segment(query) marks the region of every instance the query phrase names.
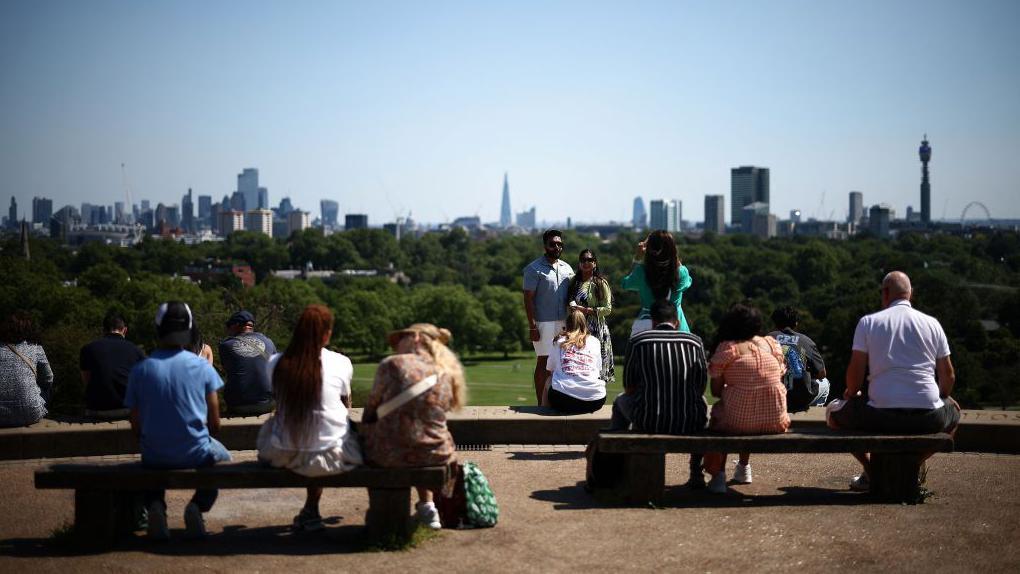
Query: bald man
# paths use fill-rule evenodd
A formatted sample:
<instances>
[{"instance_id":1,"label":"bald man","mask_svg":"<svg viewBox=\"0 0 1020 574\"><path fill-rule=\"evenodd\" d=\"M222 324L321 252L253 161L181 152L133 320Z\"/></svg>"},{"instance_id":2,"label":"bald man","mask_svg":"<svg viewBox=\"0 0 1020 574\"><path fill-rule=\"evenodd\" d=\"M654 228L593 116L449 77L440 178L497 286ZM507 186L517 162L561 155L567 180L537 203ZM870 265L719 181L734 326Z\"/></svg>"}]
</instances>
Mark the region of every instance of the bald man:
<instances>
[{"instance_id":1,"label":"bald man","mask_svg":"<svg viewBox=\"0 0 1020 574\"><path fill-rule=\"evenodd\" d=\"M846 374L845 407L832 413L830 425L840 429L902 434L954 433L960 418L960 406L949 396L956 380L946 335L936 319L913 308L911 304L912 289L909 277L904 272L892 271L884 277L881 289L883 310L860 319L854 335L851 358ZM853 490L868 490L870 486L870 457L868 453L853 453L863 466L863 473L852 480L850 486ZM867 395L861 394L866 368L869 373ZM933 453L924 453L921 460L929 458Z\"/></svg>"}]
</instances>

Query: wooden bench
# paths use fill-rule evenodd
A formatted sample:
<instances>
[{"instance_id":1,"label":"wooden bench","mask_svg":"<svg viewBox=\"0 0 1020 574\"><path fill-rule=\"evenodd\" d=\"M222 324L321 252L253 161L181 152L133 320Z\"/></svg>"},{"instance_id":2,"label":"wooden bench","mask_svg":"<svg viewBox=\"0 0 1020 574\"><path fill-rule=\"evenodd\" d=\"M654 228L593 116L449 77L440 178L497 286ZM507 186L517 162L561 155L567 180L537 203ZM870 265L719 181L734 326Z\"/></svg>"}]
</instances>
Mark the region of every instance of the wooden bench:
<instances>
[{"instance_id":1,"label":"wooden bench","mask_svg":"<svg viewBox=\"0 0 1020 574\"><path fill-rule=\"evenodd\" d=\"M740 436L709 434L690 436L644 434L627 432L601 433L598 438L598 448L600 452L622 455L622 478L617 487L601 494L632 504L643 504L660 501L665 483L665 453L743 452L762 453L835 453L872 452L871 492L883 498L903 502L916 502L920 500L919 477L921 465L918 454L924 452L952 452L953 440L950 435L942 433L926 435L874 435L838 433L824 429L805 432L790 432L778 435Z\"/></svg>"},{"instance_id":2,"label":"wooden bench","mask_svg":"<svg viewBox=\"0 0 1020 574\"><path fill-rule=\"evenodd\" d=\"M447 479L447 467L399 468L359 468L342 474L311 478L302 476L283 469L270 468L253 461L221 464L212 467L182 470L162 470L143 467L140 463L94 464L55 464L35 472L36 489L75 489L75 538L83 546L103 548L112 545L120 535L132 530L131 494L149 490L210 488L229 489L332 487L363 487L368 489L369 507L365 517L369 541L386 543L405 539L410 535L411 487L441 488Z\"/></svg>"}]
</instances>

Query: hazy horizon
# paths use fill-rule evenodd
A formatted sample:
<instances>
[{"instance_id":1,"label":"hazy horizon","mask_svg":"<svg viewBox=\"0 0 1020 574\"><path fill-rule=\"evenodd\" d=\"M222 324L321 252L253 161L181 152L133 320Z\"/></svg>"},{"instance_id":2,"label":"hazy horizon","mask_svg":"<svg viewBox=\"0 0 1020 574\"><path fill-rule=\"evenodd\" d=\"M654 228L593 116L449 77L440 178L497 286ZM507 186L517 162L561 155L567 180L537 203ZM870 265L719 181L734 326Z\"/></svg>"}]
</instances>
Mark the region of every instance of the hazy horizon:
<instances>
[{"instance_id":1,"label":"hazy horizon","mask_svg":"<svg viewBox=\"0 0 1020 574\"><path fill-rule=\"evenodd\" d=\"M844 219L850 190L863 191L865 204L889 203L902 218L908 205L920 210L918 143L926 132L931 142L932 219L956 219L972 200L985 204L994 218L1019 218L1020 144L1020 37L1012 29L1020 19L1020 1L962 3L943 1L859 2L642 2L626 5L598 2L479 4L466 2L300 3L7 2L0 5L0 201L5 214L12 194L30 216L32 196L52 197L55 205L124 201L121 164L125 163L134 201L178 203L188 188L219 201L236 188L236 176L244 167L257 167L273 207L284 197L318 217L320 199L335 199L344 213L366 213L374 226L409 212L419 221L441 222L468 215L498 221L504 171L509 173L512 212L536 206L539 221L630 221L633 197L680 199L685 220L702 221L704 194L724 194L729 217L729 168L747 164L771 168L771 211L783 219L796 207L807 217Z\"/></svg>"}]
</instances>

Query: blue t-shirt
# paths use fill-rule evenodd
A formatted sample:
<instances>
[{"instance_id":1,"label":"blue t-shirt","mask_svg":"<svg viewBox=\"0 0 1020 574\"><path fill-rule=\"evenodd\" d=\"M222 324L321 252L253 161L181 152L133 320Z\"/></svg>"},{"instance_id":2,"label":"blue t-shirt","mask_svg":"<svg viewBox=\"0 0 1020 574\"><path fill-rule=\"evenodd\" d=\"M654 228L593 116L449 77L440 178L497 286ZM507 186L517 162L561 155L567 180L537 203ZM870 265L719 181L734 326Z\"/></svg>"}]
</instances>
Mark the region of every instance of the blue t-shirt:
<instances>
[{"instance_id":1,"label":"blue t-shirt","mask_svg":"<svg viewBox=\"0 0 1020 574\"><path fill-rule=\"evenodd\" d=\"M144 465L168 468L189 468L208 464L210 456L210 437L207 425L208 408L205 396L223 387L222 379L206 360L193 353L183 350L158 349L134 367L129 376L124 406L138 409L140 414L142 460Z\"/></svg>"},{"instance_id":2,"label":"blue t-shirt","mask_svg":"<svg viewBox=\"0 0 1020 574\"><path fill-rule=\"evenodd\" d=\"M534 291L534 318L536 322L560 321L565 319L568 301L569 283L574 274L570 265L559 259L554 264L550 264L546 257L542 256L528 264L523 270L523 291Z\"/></svg>"}]
</instances>

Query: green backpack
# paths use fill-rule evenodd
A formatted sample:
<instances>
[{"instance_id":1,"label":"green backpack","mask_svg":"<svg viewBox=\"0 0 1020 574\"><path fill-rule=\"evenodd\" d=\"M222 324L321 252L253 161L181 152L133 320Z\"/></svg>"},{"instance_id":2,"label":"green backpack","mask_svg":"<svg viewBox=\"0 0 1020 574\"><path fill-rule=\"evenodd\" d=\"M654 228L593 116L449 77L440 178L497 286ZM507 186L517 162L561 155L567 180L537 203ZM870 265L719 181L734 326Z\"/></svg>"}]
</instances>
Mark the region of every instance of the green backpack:
<instances>
[{"instance_id":1,"label":"green backpack","mask_svg":"<svg viewBox=\"0 0 1020 574\"><path fill-rule=\"evenodd\" d=\"M499 515L499 509L496 499L486 478L476 464L472 462L466 462L463 466L464 484L466 499L466 517L469 524L476 527L491 527L496 525Z\"/></svg>"}]
</instances>

